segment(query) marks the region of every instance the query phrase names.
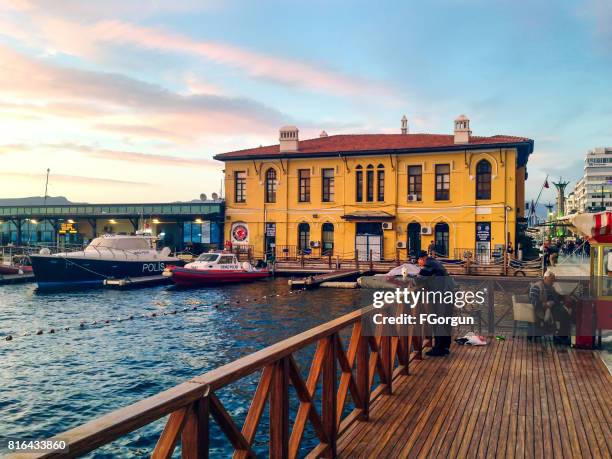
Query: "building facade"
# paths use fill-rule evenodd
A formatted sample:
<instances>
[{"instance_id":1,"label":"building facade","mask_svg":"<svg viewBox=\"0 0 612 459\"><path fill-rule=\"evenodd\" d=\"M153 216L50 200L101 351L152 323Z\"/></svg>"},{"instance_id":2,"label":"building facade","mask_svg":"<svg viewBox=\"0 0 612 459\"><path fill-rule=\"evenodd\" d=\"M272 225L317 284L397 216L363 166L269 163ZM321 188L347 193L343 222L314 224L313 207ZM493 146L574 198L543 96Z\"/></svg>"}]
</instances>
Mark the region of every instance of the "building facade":
<instances>
[{"instance_id":1,"label":"building facade","mask_svg":"<svg viewBox=\"0 0 612 459\"><path fill-rule=\"evenodd\" d=\"M576 184L574 190L574 208L576 212L608 211L612 211L612 147L605 148L596 148L589 151L585 156L584 169L584 175Z\"/></svg>"},{"instance_id":2,"label":"building facade","mask_svg":"<svg viewBox=\"0 0 612 459\"><path fill-rule=\"evenodd\" d=\"M463 115L455 120L454 135L409 134L406 119L402 120L402 134L328 136L324 131L319 138L300 141L298 129L290 126L280 129L280 144L220 154L214 157L224 163L226 201L225 238L234 245L249 245L257 257L274 252L277 258L305 254L369 260L405 258L429 247L433 241L438 255L452 258L466 250L500 250L509 242L515 243L517 222L524 220L526 165L533 148L533 140L508 136L476 137L471 135L469 120Z\"/></svg>"}]
</instances>

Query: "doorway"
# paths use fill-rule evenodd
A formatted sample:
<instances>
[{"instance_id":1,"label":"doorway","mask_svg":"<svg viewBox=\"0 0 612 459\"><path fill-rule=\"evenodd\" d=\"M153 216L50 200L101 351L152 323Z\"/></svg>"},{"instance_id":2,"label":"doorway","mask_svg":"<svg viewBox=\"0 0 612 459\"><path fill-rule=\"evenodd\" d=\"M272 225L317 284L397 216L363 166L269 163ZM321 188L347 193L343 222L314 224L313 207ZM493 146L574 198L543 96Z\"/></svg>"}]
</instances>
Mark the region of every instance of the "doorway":
<instances>
[{"instance_id":1,"label":"doorway","mask_svg":"<svg viewBox=\"0 0 612 459\"><path fill-rule=\"evenodd\" d=\"M418 222L413 222L408 225L407 230L407 244L408 254L409 258L417 258L421 248L421 226Z\"/></svg>"},{"instance_id":2,"label":"doorway","mask_svg":"<svg viewBox=\"0 0 612 459\"><path fill-rule=\"evenodd\" d=\"M359 261L381 261L383 258L383 237L382 222L361 222L356 224L356 228L355 249L357 253Z\"/></svg>"}]
</instances>

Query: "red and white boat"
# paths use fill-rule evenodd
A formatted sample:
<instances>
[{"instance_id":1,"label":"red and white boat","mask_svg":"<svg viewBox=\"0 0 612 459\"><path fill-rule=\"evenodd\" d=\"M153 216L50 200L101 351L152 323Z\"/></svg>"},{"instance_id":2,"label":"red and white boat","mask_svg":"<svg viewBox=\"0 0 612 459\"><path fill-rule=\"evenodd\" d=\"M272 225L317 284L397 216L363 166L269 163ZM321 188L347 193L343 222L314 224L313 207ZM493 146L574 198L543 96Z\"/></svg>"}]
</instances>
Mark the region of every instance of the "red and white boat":
<instances>
[{"instance_id":1,"label":"red and white boat","mask_svg":"<svg viewBox=\"0 0 612 459\"><path fill-rule=\"evenodd\" d=\"M0 257L0 275L11 275L31 273L32 271L32 267L28 257L18 256L8 263L4 262L3 263Z\"/></svg>"},{"instance_id":2,"label":"red and white boat","mask_svg":"<svg viewBox=\"0 0 612 459\"><path fill-rule=\"evenodd\" d=\"M189 287L204 285L210 285L245 282L264 278L269 276L269 272L267 268L257 268L246 262L240 263L237 259L235 254L226 252L202 253L194 262L186 264L184 267L170 266L164 270L163 275L171 278L174 283L180 286Z\"/></svg>"}]
</instances>

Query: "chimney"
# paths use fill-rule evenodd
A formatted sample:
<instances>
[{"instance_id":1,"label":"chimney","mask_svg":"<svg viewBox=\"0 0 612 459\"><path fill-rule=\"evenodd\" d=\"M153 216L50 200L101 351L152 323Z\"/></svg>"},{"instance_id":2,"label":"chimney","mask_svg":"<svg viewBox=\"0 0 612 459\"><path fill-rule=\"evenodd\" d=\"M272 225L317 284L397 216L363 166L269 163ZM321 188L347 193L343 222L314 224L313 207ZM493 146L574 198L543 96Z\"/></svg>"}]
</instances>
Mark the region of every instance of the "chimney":
<instances>
[{"instance_id":1,"label":"chimney","mask_svg":"<svg viewBox=\"0 0 612 459\"><path fill-rule=\"evenodd\" d=\"M454 144L460 144L469 143L470 141L471 132L469 124L470 120L463 114L455 119L454 124Z\"/></svg>"},{"instance_id":2,"label":"chimney","mask_svg":"<svg viewBox=\"0 0 612 459\"><path fill-rule=\"evenodd\" d=\"M408 134L408 120L406 116L404 115L401 119L401 133L404 134Z\"/></svg>"},{"instance_id":3,"label":"chimney","mask_svg":"<svg viewBox=\"0 0 612 459\"><path fill-rule=\"evenodd\" d=\"M324 130L322 131L321 132L319 136L321 138L328 137L328 135L326 131Z\"/></svg>"},{"instance_id":4,"label":"chimney","mask_svg":"<svg viewBox=\"0 0 612 459\"><path fill-rule=\"evenodd\" d=\"M280 148L280 152L287 152L298 151L299 147L299 140L298 135L299 131L297 127L293 126L285 126L280 128L279 136Z\"/></svg>"}]
</instances>

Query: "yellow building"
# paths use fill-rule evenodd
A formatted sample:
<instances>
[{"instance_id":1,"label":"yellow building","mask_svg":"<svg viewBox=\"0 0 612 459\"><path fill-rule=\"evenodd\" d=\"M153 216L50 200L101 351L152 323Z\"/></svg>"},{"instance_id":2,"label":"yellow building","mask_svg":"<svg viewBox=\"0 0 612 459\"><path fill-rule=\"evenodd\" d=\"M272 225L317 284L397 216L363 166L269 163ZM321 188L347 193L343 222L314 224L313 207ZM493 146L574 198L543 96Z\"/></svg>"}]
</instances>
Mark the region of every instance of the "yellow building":
<instances>
[{"instance_id":1,"label":"yellow building","mask_svg":"<svg viewBox=\"0 0 612 459\"><path fill-rule=\"evenodd\" d=\"M225 163L226 220L224 237L234 245L249 245L258 258L274 250L278 258L306 253L312 256L332 254L341 258L354 258L356 253L361 260L404 259L422 249L428 249L433 240L437 254L451 258L461 258L466 250L488 257L492 252L501 253L508 242L516 246L517 223L524 217L526 165L534 144L531 139L508 136L477 137L471 135L469 120L463 115L455 120L454 135L409 134L406 118L402 119L402 134L348 135L328 135L323 131L318 139L298 140L298 129L292 126L281 128L279 144L220 154L214 157Z\"/></svg>"}]
</instances>

